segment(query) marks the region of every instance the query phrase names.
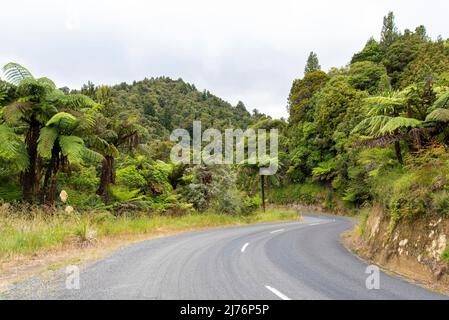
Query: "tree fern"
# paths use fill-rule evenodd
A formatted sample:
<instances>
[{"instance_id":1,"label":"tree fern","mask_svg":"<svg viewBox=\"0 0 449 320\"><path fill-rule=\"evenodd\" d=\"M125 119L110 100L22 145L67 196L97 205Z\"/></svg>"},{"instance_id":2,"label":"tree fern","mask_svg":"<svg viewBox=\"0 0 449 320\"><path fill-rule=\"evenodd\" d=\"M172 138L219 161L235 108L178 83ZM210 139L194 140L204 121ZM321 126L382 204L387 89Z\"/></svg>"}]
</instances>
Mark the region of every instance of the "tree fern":
<instances>
[{"instance_id":1,"label":"tree fern","mask_svg":"<svg viewBox=\"0 0 449 320\"><path fill-rule=\"evenodd\" d=\"M3 118L8 124L13 125L18 125L24 120L28 118L32 111L33 104L29 102L14 102L10 104L3 108Z\"/></svg>"},{"instance_id":2,"label":"tree fern","mask_svg":"<svg viewBox=\"0 0 449 320\"><path fill-rule=\"evenodd\" d=\"M24 67L19 64L11 62L7 64L6 64L2 69L5 75L6 80L11 83L15 85L17 85L23 80L29 78L33 78L33 77L30 71Z\"/></svg>"},{"instance_id":3,"label":"tree fern","mask_svg":"<svg viewBox=\"0 0 449 320\"><path fill-rule=\"evenodd\" d=\"M82 158L84 162L101 162L104 158L101 154L92 150L88 148L84 147L82 151Z\"/></svg>"},{"instance_id":4,"label":"tree fern","mask_svg":"<svg viewBox=\"0 0 449 320\"><path fill-rule=\"evenodd\" d=\"M18 171L23 171L29 166L29 161L27 152L26 147L24 143L19 136L14 133L13 129L8 127L4 125L0 125L0 161L9 163L10 166L15 168Z\"/></svg>"},{"instance_id":5,"label":"tree fern","mask_svg":"<svg viewBox=\"0 0 449 320\"><path fill-rule=\"evenodd\" d=\"M45 159L50 159L52 154L52 150L57 139L59 135L57 128L53 127L45 127L40 130L40 137L39 137L37 150L41 157Z\"/></svg>"},{"instance_id":6,"label":"tree fern","mask_svg":"<svg viewBox=\"0 0 449 320\"><path fill-rule=\"evenodd\" d=\"M44 100L48 94L55 90L54 84L52 84L45 80L42 79L26 78L21 80L17 87L17 94L20 96L19 101L26 102L30 101L34 102L38 102Z\"/></svg>"},{"instance_id":7,"label":"tree fern","mask_svg":"<svg viewBox=\"0 0 449 320\"><path fill-rule=\"evenodd\" d=\"M91 108L95 109L99 109L100 107L98 104L88 97L84 95L80 94L73 94L69 95L65 95L60 97L58 102L62 108L63 107L73 110L82 111L83 109L87 109Z\"/></svg>"},{"instance_id":8,"label":"tree fern","mask_svg":"<svg viewBox=\"0 0 449 320\"><path fill-rule=\"evenodd\" d=\"M421 126L423 122L419 120L413 118L399 117L392 117L379 131L379 135L393 134L394 133L401 129L415 128Z\"/></svg>"},{"instance_id":9,"label":"tree fern","mask_svg":"<svg viewBox=\"0 0 449 320\"><path fill-rule=\"evenodd\" d=\"M46 123L46 126L52 126L57 128L59 132L70 133L74 131L76 129L80 122L76 117L71 114L64 112L60 112L56 114Z\"/></svg>"},{"instance_id":10,"label":"tree fern","mask_svg":"<svg viewBox=\"0 0 449 320\"><path fill-rule=\"evenodd\" d=\"M432 112L438 108L445 109L449 108L449 91L447 91L447 92L441 95L429 109L429 110L427 111Z\"/></svg>"},{"instance_id":11,"label":"tree fern","mask_svg":"<svg viewBox=\"0 0 449 320\"><path fill-rule=\"evenodd\" d=\"M444 123L449 122L449 109L438 108L434 110L429 114L427 115L426 120L427 121L443 122Z\"/></svg>"},{"instance_id":12,"label":"tree fern","mask_svg":"<svg viewBox=\"0 0 449 320\"><path fill-rule=\"evenodd\" d=\"M84 149L85 149L84 142L80 137L74 136L59 136L59 142L61 149L63 155L68 158L69 161L75 163L82 163L83 159Z\"/></svg>"},{"instance_id":13,"label":"tree fern","mask_svg":"<svg viewBox=\"0 0 449 320\"><path fill-rule=\"evenodd\" d=\"M371 97L364 99L365 105L370 108L368 115L371 116L382 115L386 115L395 113L397 109L403 106L405 102L405 99L397 94L392 96L379 96Z\"/></svg>"},{"instance_id":14,"label":"tree fern","mask_svg":"<svg viewBox=\"0 0 449 320\"><path fill-rule=\"evenodd\" d=\"M390 121L392 117L381 115L377 115L379 116L374 116L367 118L363 120L352 130L352 134L359 133L365 134L371 136L379 136L379 133L384 126Z\"/></svg>"}]
</instances>

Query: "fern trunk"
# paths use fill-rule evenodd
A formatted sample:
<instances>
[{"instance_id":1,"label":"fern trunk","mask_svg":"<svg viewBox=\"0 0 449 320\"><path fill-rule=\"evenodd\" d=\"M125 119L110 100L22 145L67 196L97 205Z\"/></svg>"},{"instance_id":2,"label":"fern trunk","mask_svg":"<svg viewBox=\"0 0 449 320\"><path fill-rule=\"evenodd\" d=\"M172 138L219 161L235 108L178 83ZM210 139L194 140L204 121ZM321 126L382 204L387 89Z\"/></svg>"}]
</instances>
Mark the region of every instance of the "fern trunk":
<instances>
[{"instance_id":1,"label":"fern trunk","mask_svg":"<svg viewBox=\"0 0 449 320\"><path fill-rule=\"evenodd\" d=\"M30 129L27 134L26 139L27 152L29 160L29 165L22 177L22 192L23 200L30 203L34 203L36 195L38 191L38 179L40 175L37 171L38 171L38 156L37 149L38 141L40 133L40 127L39 122L32 118L30 125Z\"/></svg>"},{"instance_id":2,"label":"fern trunk","mask_svg":"<svg viewBox=\"0 0 449 320\"><path fill-rule=\"evenodd\" d=\"M100 184L96 194L100 195L103 199L104 203L108 204L112 200L109 191L109 187L111 184L115 184L115 177L114 158L111 156L105 156L102 162L102 166L100 180Z\"/></svg>"},{"instance_id":3,"label":"fern trunk","mask_svg":"<svg viewBox=\"0 0 449 320\"><path fill-rule=\"evenodd\" d=\"M55 143L52 149L52 155L49 163L47 167L45 172L44 181L41 193L41 204L53 205L55 201L56 197L56 181L54 177L59 170L60 164L60 154L61 150L59 144L60 143Z\"/></svg>"},{"instance_id":4,"label":"fern trunk","mask_svg":"<svg viewBox=\"0 0 449 320\"><path fill-rule=\"evenodd\" d=\"M401 150L400 142L398 141L397 140L394 144L395 151L397 159L401 165L403 164L403 160Z\"/></svg>"}]
</instances>

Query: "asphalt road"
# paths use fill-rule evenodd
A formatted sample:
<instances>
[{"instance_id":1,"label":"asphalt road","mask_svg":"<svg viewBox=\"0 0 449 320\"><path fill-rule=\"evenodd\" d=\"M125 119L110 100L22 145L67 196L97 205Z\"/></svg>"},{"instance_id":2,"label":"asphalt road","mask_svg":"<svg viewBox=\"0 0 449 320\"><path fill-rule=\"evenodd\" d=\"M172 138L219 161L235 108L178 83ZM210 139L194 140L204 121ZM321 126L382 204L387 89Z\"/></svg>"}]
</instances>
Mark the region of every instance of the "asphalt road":
<instances>
[{"instance_id":1,"label":"asphalt road","mask_svg":"<svg viewBox=\"0 0 449 320\"><path fill-rule=\"evenodd\" d=\"M444 299L448 298L384 273L380 273L380 289L367 290L365 282L368 276L366 269L368 265L347 251L339 242L339 235L353 225L348 219L315 215L307 216L301 221L236 227L189 233L147 241L132 245L118 251L108 258L91 265L80 273L80 290L67 290L64 278L44 286L30 286L33 290L23 290L23 287L16 290L24 298L67 299Z\"/></svg>"}]
</instances>

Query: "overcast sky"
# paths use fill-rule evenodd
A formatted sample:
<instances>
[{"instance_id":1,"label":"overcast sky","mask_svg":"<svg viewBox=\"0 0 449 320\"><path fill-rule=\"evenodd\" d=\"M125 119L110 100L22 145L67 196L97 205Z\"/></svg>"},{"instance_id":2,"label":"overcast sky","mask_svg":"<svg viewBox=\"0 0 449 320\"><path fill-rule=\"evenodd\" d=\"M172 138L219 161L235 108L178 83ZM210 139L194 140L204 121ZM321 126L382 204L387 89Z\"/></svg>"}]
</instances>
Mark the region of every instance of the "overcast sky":
<instances>
[{"instance_id":1,"label":"overcast sky","mask_svg":"<svg viewBox=\"0 0 449 320\"><path fill-rule=\"evenodd\" d=\"M440 34L445 38L449 37L448 0L368 0L337 0L289 1L285 0L257 1L239 0L203 1L187 0L139 1L135 0L35 1L2 1L0 8L0 26L2 42L0 49L0 65L14 60L27 67L37 76L48 76L61 87L79 88L90 79L96 84L112 84L165 75L176 79L181 78L196 85L200 90L207 89L235 105L241 99L250 111L254 108L275 117L287 116L286 103L292 80L302 76L306 57L311 50L317 52L323 69L347 64L353 53L361 49L370 36L379 37L383 16L390 10L395 12L398 28L413 28L424 23L431 37L435 38Z\"/></svg>"}]
</instances>

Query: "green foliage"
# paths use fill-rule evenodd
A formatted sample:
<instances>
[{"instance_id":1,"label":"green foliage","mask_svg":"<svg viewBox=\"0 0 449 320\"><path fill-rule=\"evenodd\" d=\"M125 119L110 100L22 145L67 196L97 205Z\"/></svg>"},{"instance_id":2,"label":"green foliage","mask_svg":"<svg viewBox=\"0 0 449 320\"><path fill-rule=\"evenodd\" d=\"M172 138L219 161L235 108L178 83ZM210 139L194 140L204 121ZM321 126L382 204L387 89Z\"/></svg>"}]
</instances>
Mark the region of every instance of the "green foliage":
<instances>
[{"instance_id":1,"label":"green foliage","mask_svg":"<svg viewBox=\"0 0 449 320\"><path fill-rule=\"evenodd\" d=\"M310 53L307 60L304 72L305 74L316 71L321 70L321 66L320 66L317 54L313 52L310 52Z\"/></svg>"},{"instance_id":2,"label":"green foliage","mask_svg":"<svg viewBox=\"0 0 449 320\"><path fill-rule=\"evenodd\" d=\"M135 189L131 190L125 187L119 186L111 186L110 189L112 195L114 199L115 200L119 203L127 203L139 200L143 198L143 196L139 196L139 193L141 193L141 189Z\"/></svg>"},{"instance_id":3,"label":"green foliage","mask_svg":"<svg viewBox=\"0 0 449 320\"><path fill-rule=\"evenodd\" d=\"M25 144L19 136L15 134L13 129L5 125L0 124L0 165L1 163L0 172L0 176L9 175L15 173L24 171L28 167L29 163L28 155L27 153Z\"/></svg>"},{"instance_id":4,"label":"green foliage","mask_svg":"<svg viewBox=\"0 0 449 320\"><path fill-rule=\"evenodd\" d=\"M382 60L382 50L381 46L374 38L370 38L361 52L357 53L353 56L351 60L351 64L355 64L354 63L366 61L374 63L380 63Z\"/></svg>"},{"instance_id":5,"label":"green foliage","mask_svg":"<svg viewBox=\"0 0 449 320\"><path fill-rule=\"evenodd\" d=\"M117 182L119 185L123 185L134 189L140 189L145 188L147 182L145 178L137 168L136 166L127 166L127 167L117 170L116 174L117 176Z\"/></svg>"},{"instance_id":6,"label":"green foliage","mask_svg":"<svg viewBox=\"0 0 449 320\"><path fill-rule=\"evenodd\" d=\"M16 63L10 62L3 67L2 70L5 74L6 80L16 85L17 85L23 80L29 78L33 78L32 74L24 67Z\"/></svg>"},{"instance_id":7,"label":"green foliage","mask_svg":"<svg viewBox=\"0 0 449 320\"><path fill-rule=\"evenodd\" d=\"M379 203L391 214L391 229L402 219L415 217L428 212L443 214L447 204L446 169L445 160L447 151L441 151L449 147L448 79L447 46L443 40L433 41L427 36L424 26L417 27L414 32L406 30L402 33L396 29L393 12L385 16L380 43L371 38L362 51L354 55L350 65L344 68L332 68L327 75L315 72L305 75L303 79L294 81L289 99L289 126L286 132L288 140L287 179L280 182L282 187L270 192L271 199L279 203L298 202L311 203L302 199L297 186L288 184L313 180L316 185L329 187L331 192L324 194L322 203L333 208L340 198L345 206L360 206Z\"/></svg>"},{"instance_id":8,"label":"green foliage","mask_svg":"<svg viewBox=\"0 0 449 320\"><path fill-rule=\"evenodd\" d=\"M309 182L301 184L292 184L276 188L271 189L268 194L268 198L269 202L277 204L281 204L302 203L310 205L319 204L324 203L327 194L327 190L323 187L315 183Z\"/></svg>"},{"instance_id":9,"label":"green foliage","mask_svg":"<svg viewBox=\"0 0 449 320\"><path fill-rule=\"evenodd\" d=\"M449 262L449 247L448 245L444 251L443 250L442 256L441 256L444 261Z\"/></svg>"},{"instance_id":10,"label":"green foliage","mask_svg":"<svg viewBox=\"0 0 449 320\"><path fill-rule=\"evenodd\" d=\"M384 17L382 30L381 35L381 40L380 42L383 47L388 47L393 44L394 41L399 37L399 33L395 24L395 17L393 12L389 12L387 16Z\"/></svg>"},{"instance_id":11,"label":"green foliage","mask_svg":"<svg viewBox=\"0 0 449 320\"><path fill-rule=\"evenodd\" d=\"M329 79L329 76L325 73L321 71L316 71L314 72L306 73L303 79L294 80L290 93L288 101L289 105L289 111L290 115L289 120L289 124L293 126L301 121L310 121L311 119L306 118L309 114L313 107L312 104L311 99L315 93L319 91L326 83Z\"/></svg>"},{"instance_id":12,"label":"green foliage","mask_svg":"<svg viewBox=\"0 0 449 320\"><path fill-rule=\"evenodd\" d=\"M388 87L389 82L387 73L385 67L379 64L374 63L369 61L363 61L359 62L352 63L348 73L349 77L348 82L355 88L361 90L365 90L372 94L383 91L382 90L385 85Z\"/></svg>"},{"instance_id":13,"label":"green foliage","mask_svg":"<svg viewBox=\"0 0 449 320\"><path fill-rule=\"evenodd\" d=\"M405 87L411 84L427 81L429 79L439 79L444 73L449 72L449 47L446 47L442 41L436 42L427 42L420 47L415 59L409 63L400 77L401 87Z\"/></svg>"},{"instance_id":14,"label":"green foliage","mask_svg":"<svg viewBox=\"0 0 449 320\"><path fill-rule=\"evenodd\" d=\"M426 120L426 121L430 121L441 122L445 123L449 122L449 110L447 109L437 108L427 115Z\"/></svg>"}]
</instances>

